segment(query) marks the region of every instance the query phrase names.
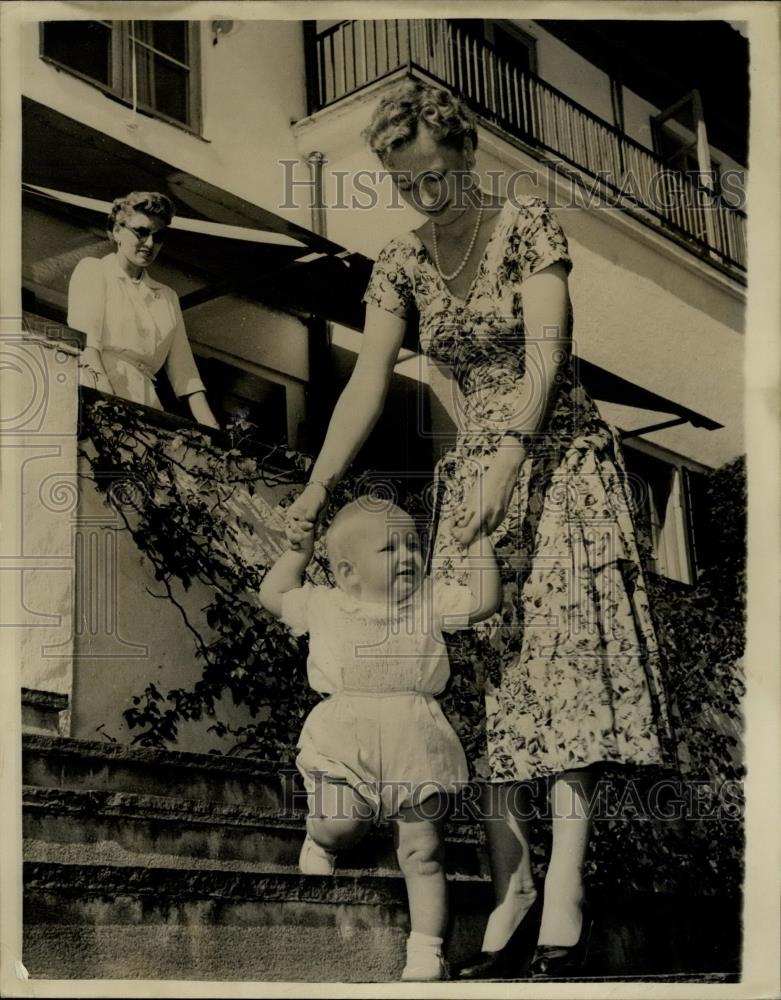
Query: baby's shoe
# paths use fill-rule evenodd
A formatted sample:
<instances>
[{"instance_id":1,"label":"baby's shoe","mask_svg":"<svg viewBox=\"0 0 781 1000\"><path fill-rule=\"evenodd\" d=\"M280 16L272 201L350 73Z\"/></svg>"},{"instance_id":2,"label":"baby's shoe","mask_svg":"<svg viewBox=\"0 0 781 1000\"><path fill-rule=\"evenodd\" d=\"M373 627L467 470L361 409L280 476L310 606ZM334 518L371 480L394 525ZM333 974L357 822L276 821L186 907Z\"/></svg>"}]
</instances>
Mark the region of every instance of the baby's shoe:
<instances>
[{"instance_id":1,"label":"baby's shoe","mask_svg":"<svg viewBox=\"0 0 781 1000\"><path fill-rule=\"evenodd\" d=\"M441 953L442 939L422 934L412 931L407 941L406 964L402 972L401 981L431 982L449 980L448 970Z\"/></svg>"},{"instance_id":2,"label":"baby's shoe","mask_svg":"<svg viewBox=\"0 0 781 1000\"><path fill-rule=\"evenodd\" d=\"M303 843L299 857L299 868L302 874L311 875L334 875L336 854L327 850L319 845L307 834Z\"/></svg>"}]
</instances>

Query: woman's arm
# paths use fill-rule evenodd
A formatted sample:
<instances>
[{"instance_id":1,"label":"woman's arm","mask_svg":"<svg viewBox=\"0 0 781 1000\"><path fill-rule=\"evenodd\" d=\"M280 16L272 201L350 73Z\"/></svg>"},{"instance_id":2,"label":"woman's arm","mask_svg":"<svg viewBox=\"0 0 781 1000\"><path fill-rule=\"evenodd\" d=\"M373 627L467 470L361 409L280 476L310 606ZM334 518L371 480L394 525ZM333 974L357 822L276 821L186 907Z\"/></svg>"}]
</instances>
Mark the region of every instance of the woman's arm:
<instances>
[{"instance_id":1,"label":"woman's arm","mask_svg":"<svg viewBox=\"0 0 781 1000\"><path fill-rule=\"evenodd\" d=\"M333 485L340 479L368 437L383 409L394 366L402 343L406 324L405 320L376 306L367 305L362 346L351 376L334 409L323 445L311 473L311 479Z\"/></svg>"},{"instance_id":2,"label":"woman's arm","mask_svg":"<svg viewBox=\"0 0 781 1000\"><path fill-rule=\"evenodd\" d=\"M532 435L545 429L556 399L557 392L556 375L572 349L569 331L569 297L566 267L561 263L554 263L525 279L522 287L526 344L535 346L537 364L528 365L518 387L518 399L523 401L523 418L506 429L522 435ZM526 455L526 449L518 438L509 434L503 438L490 465L476 485L454 528L453 534L461 544L468 546L481 530L489 534L503 521L516 481L518 470Z\"/></svg>"},{"instance_id":3,"label":"woman's arm","mask_svg":"<svg viewBox=\"0 0 781 1000\"><path fill-rule=\"evenodd\" d=\"M326 501L328 490L339 481L368 437L383 409L394 366L402 343L406 324L404 319L373 305L367 305L362 346L352 374L334 409L323 445L310 474L310 483L288 510L288 537L293 546L299 542L299 532L314 524Z\"/></svg>"},{"instance_id":4,"label":"woman's arm","mask_svg":"<svg viewBox=\"0 0 781 1000\"><path fill-rule=\"evenodd\" d=\"M199 423L213 428L219 430L220 426L213 414L208 402L205 391L197 391L187 396L187 401L194 420Z\"/></svg>"},{"instance_id":5,"label":"woman's arm","mask_svg":"<svg viewBox=\"0 0 781 1000\"><path fill-rule=\"evenodd\" d=\"M531 345L535 346L537 366L528 365L520 384L520 396L524 399L526 415L521 423L507 429L525 434L533 434L545 428L556 400L556 377L561 366L568 357L571 350L569 323L570 302L566 267L561 263L554 263L527 278L522 287L526 353Z\"/></svg>"},{"instance_id":6,"label":"woman's arm","mask_svg":"<svg viewBox=\"0 0 781 1000\"><path fill-rule=\"evenodd\" d=\"M499 571L492 544L487 535L478 535L469 546L467 552L467 564L469 571L469 587L476 607L470 612L469 624L474 624L488 618L498 610L502 602L502 589Z\"/></svg>"},{"instance_id":7,"label":"woman's arm","mask_svg":"<svg viewBox=\"0 0 781 1000\"><path fill-rule=\"evenodd\" d=\"M175 395L180 398L185 397L194 420L199 423L219 430L219 425L208 403L204 386L197 368L188 337L178 297L172 289L166 287L165 294L169 296L176 323L165 363L165 370Z\"/></svg>"},{"instance_id":8,"label":"woman's arm","mask_svg":"<svg viewBox=\"0 0 781 1000\"><path fill-rule=\"evenodd\" d=\"M114 394L113 386L108 377L104 367L100 350L94 347L85 346L79 358L79 367L85 374L81 384L92 385L97 389L105 393Z\"/></svg>"},{"instance_id":9,"label":"woman's arm","mask_svg":"<svg viewBox=\"0 0 781 1000\"><path fill-rule=\"evenodd\" d=\"M105 281L102 262L96 258L88 257L82 259L75 267L69 282L67 322L69 327L85 334L85 346L79 358L79 368L82 375L81 383L109 394L115 393L106 372L101 353L105 304Z\"/></svg>"}]
</instances>

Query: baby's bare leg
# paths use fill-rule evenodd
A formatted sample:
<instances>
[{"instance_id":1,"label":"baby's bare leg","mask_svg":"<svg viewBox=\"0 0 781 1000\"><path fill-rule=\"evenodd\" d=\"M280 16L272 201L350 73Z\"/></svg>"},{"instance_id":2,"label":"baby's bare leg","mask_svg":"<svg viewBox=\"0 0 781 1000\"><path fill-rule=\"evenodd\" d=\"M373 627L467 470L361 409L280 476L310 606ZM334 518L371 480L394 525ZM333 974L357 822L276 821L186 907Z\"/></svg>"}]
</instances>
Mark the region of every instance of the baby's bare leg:
<instances>
[{"instance_id":1,"label":"baby's bare leg","mask_svg":"<svg viewBox=\"0 0 781 1000\"><path fill-rule=\"evenodd\" d=\"M363 837L371 824L373 816L373 810L366 800L345 783L318 781L308 796L309 813L306 824L308 834L318 845L328 851L338 851L354 845Z\"/></svg>"},{"instance_id":2,"label":"baby's bare leg","mask_svg":"<svg viewBox=\"0 0 781 1000\"><path fill-rule=\"evenodd\" d=\"M395 820L395 839L398 861L405 880L408 896L412 932L442 938L447 924L447 887L444 862L444 824L448 808L447 795L435 793L418 805L401 809Z\"/></svg>"}]
</instances>

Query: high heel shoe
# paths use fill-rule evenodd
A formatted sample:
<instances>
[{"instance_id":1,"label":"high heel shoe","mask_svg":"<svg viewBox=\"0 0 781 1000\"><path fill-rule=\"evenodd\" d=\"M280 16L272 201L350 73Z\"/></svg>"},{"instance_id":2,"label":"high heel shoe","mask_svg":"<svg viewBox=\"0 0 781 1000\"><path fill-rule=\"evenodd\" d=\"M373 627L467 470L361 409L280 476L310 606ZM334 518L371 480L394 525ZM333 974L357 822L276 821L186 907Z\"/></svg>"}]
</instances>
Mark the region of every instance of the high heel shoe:
<instances>
[{"instance_id":1,"label":"high heel shoe","mask_svg":"<svg viewBox=\"0 0 781 1000\"><path fill-rule=\"evenodd\" d=\"M538 931L542 909L542 893L538 893L535 899L505 945L496 951L482 951L453 966L451 972L451 980L480 979L512 979L523 978L527 973Z\"/></svg>"},{"instance_id":2,"label":"high heel shoe","mask_svg":"<svg viewBox=\"0 0 781 1000\"><path fill-rule=\"evenodd\" d=\"M587 904L584 904L582 910L582 925L578 941L572 946L552 945L537 945L529 970L531 978L535 980L572 978L583 972L586 963L593 924L593 917Z\"/></svg>"}]
</instances>

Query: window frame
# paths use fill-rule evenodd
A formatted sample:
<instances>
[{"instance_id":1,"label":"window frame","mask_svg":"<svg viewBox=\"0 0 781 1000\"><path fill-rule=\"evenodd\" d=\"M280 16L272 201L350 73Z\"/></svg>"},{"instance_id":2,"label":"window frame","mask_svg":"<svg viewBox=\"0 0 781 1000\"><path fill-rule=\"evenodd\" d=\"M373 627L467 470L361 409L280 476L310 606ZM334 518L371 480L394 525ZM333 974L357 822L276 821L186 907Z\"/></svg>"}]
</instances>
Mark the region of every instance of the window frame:
<instances>
[{"instance_id":1,"label":"window frame","mask_svg":"<svg viewBox=\"0 0 781 1000\"><path fill-rule=\"evenodd\" d=\"M39 57L43 62L92 86L109 98L127 107L133 108L132 95L131 25L142 19L105 20L91 19L110 27L112 32L109 63L111 82L107 84L76 69L47 54L44 48L44 37L45 21L39 22ZM187 26L189 83L187 101L187 123L175 118L139 100L136 105L137 111L148 117L154 118L201 138L203 125L202 104L201 21L184 21ZM138 39L142 46L156 53L156 49ZM163 56L181 65L180 61L161 52Z\"/></svg>"},{"instance_id":2,"label":"window frame","mask_svg":"<svg viewBox=\"0 0 781 1000\"><path fill-rule=\"evenodd\" d=\"M537 49L538 41L535 37L511 20L505 19L489 19L485 19L485 40L493 48L495 44L495 37L497 29L509 36L516 42L524 46L528 52L529 72L534 76L538 76L538 66Z\"/></svg>"},{"instance_id":3,"label":"window frame","mask_svg":"<svg viewBox=\"0 0 781 1000\"><path fill-rule=\"evenodd\" d=\"M693 512L690 505L682 470L705 475L712 471L708 466L684 457L639 438L622 443L628 473L632 475L631 452L641 455L665 466L671 474L671 485L657 539L651 538L653 566L646 567L653 573L689 586L694 586L699 575L696 555L693 549ZM672 565L673 557L678 567Z\"/></svg>"},{"instance_id":4,"label":"window frame","mask_svg":"<svg viewBox=\"0 0 781 1000\"><path fill-rule=\"evenodd\" d=\"M697 163L698 179L695 186L710 188L716 193L721 192L721 163L714 157L712 148L707 139L707 130L700 92L695 88L668 107L650 115L650 120L653 150L668 168L686 176L689 181L693 183L690 170L674 166L672 161L683 156L692 157ZM705 132L705 147L707 151L708 168L706 172L711 179L712 187L698 178L702 175L698 152L698 131L701 125ZM672 139L680 144L676 152L671 155L664 153L664 142ZM678 117L684 109L688 109L691 115L691 124L687 124ZM684 132L685 136L678 134L675 125Z\"/></svg>"},{"instance_id":5,"label":"window frame","mask_svg":"<svg viewBox=\"0 0 781 1000\"><path fill-rule=\"evenodd\" d=\"M191 335L188 329L188 336L193 354L199 367L202 360L206 364L213 359L252 377L256 377L281 387L284 391L285 406L286 440L284 447L294 450L299 450L301 436L307 413L307 400L306 395L308 383L292 375L236 354L231 354L226 351L197 339L197 333ZM299 316L292 317L303 322ZM185 323L188 315L185 310Z\"/></svg>"},{"instance_id":6,"label":"window frame","mask_svg":"<svg viewBox=\"0 0 781 1000\"><path fill-rule=\"evenodd\" d=\"M684 175L693 182L692 173L700 174L699 165L696 171L679 167L672 161L682 156L688 156L697 161L697 142L696 135L685 125L680 126L695 137L686 143L689 138L680 137L666 121L657 121L653 115L651 121L651 127L654 151L659 158L663 161L668 169L675 171ZM711 147L709 147L710 171L714 192L721 193L722 162L715 158ZM671 156L663 151L664 140L671 138L680 141L679 149ZM703 187L702 183L698 178L697 185Z\"/></svg>"}]
</instances>

